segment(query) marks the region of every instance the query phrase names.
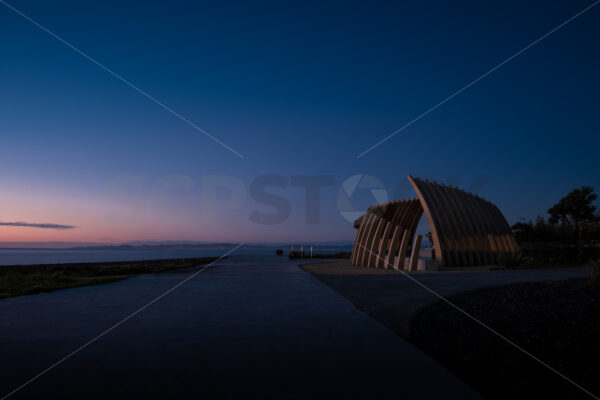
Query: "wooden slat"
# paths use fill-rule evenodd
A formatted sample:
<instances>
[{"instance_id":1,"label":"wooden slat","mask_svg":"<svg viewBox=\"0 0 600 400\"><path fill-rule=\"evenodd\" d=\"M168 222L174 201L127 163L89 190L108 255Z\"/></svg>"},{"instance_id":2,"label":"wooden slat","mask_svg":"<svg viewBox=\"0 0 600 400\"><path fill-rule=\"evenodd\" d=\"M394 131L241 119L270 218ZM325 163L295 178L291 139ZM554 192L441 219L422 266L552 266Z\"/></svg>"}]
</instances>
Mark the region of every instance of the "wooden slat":
<instances>
[{"instance_id":1,"label":"wooden slat","mask_svg":"<svg viewBox=\"0 0 600 400\"><path fill-rule=\"evenodd\" d=\"M371 221L372 221L375 215L367 210L361 222L360 228L355 241L355 245L353 246L352 259L351 261L353 265L360 265L360 258L362 255L364 243L365 238L371 225Z\"/></svg>"},{"instance_id":2,"label":"wooden slat","mask_svg":"<svg viewBox=\"0 0 600 400\"><path fill-rule=\"evenodd\" d=\"M476 210L473 204L474 198L461 190L456 190L455 193L459 199L465 210L465 214L470 221L472 226L473 237L475 242L475 250L478 255L479 261L479 265L490 265L490 256L489 254L490 250L487 238L483 229L480 218L477 217Z\"/></svg>"},{"instance_id":3,"label":"wooden slat","mask_svg":"<svg viewBox=\"0 0 600 400\"><path fill-rule=\"evenodd\" d=\"M448 267L452 267L460 265L460 262L457 251L457 247L452 234L449 230L450 224L447 219L441 208L441 205L429 182L425 181L422 185L422 190L424 193L429 207L432 211L438 232L442 238L441 243L442 247L442 251L445 255L445 262Z\"/></svg>"},{"instance_id":4,"label":"wooden slat","mask_svg":"<svg viewBox=\"0 0 600 400\"><path fill-rule=\"evenodd\" d=\"M411 255L409 265L409 271L416 271L418 262L421 243L422 239L422 235L417 235L413 244L413 248L411 252Z\"/></svg>"},{"instance_id":5,"label":"wooden slat","mask_svg":"<svg viewBox=\"0 0 600 400\"><path fill-rule=\"evenodd\" d=\"M399 269L404 269L405 260L407 247L408 247L409 238L409 234L408 230L404 229L403 231L401 243L399 248L399 252L394 262L394 269L398 270Z\"/></svg>"},{"instance_id":6,"label":"wooden slat","mask_svg":"<svg viewBox=\"0 0 600 400\"><path fill-rule=\"evenodd\" d=\"M379 218L378 222L377 227L372 236L372 239L367 247L368 251L366 263L363 265L369 267L375 267L375 261L377 258L377 252L378 244L381 238L381 233L386 223L386 222L383 218Z\"/></svg>"},{"instance_id":7,"label":"wooden slat","mask_svg":"<svg viewBox=\"0 0 600 400\"><path fill-rule=\"evenodd\" d=\"M390 232L392 227L391 223L386 221L384 229L378 250L378 256L375 263L375 268L384 268L384 266L388 249Z\"/></svg>"},{"instance_id":8,"label":"wooden slat","mask_svg":"<svg viewBox=\"0 0 600 400\"><path fill-rule=\"evenodd\" d=\"M470 263L470 265L482 265L479 252L477 250L477 243L475 239L476 234L475 229L472 223L471 217L467 211L467 207L460 198L459 195L460 190L452 187L445 187L446 192L448 197L452 203L457 218L460 222L460 231L463 238L466 253Z\"/></svg>"},{"instance_id":9,"label":"wooden slat","mask_svg":"<svg viewBox=\"0 0 600 400\"><path fill-rule=\"evenodd\" d=\"M385 269L389 269L394 268L394 265L396 257L396 253L400 245L401 239L402 239L401 234L402 236L403 231L400 225L395 225L389 250L388 254L386 257Z\"/></svg>"},{"instance_id":10,"label":"wooden slat","mask_svg":"<svg viewBox=\"0 0 600 400\"><path fill-rule=\"evenodd\" d=\"M448 192L450 190L441 184L439 185L432 185L437 194L441 208L441 212L445 214L447 223L449 224L448 229L453 238L459 260L458 266L469 266L473 265L472 255L470 251L466 237L465 229L462 225L462 221L458 214L457 208Z\"/></svg>"},{"instance_id":11,"label":"wooden slat","mask_svg":"<svg viewBox=\"0 0 600 400\"><path fill-rule=\"evenodd\" d=\"M358 266L367 266L367 261L370 254L369 251L371 246L372 239L380 219L378 216L374 215L374 217L366 235L364 241L362 245L362 251L360 255L360 259L358 262Z\"/></svg>"},{"instance_id":12,"label":"wooden slat","mask_svg":"<svg viewBox=\"0 0 600 400\"><path fill-rule=\"evenodd\" d=\"M436 219L426 200L424 195L421 191L420 185L421 181L420 180L409 175L408 179L416 193L427 219L434 244L435 254L435 258L440 265L446 265L446 259L442 242L443 238L439 236L438 228L436 224Z\"/></svg>"}]
</instances>

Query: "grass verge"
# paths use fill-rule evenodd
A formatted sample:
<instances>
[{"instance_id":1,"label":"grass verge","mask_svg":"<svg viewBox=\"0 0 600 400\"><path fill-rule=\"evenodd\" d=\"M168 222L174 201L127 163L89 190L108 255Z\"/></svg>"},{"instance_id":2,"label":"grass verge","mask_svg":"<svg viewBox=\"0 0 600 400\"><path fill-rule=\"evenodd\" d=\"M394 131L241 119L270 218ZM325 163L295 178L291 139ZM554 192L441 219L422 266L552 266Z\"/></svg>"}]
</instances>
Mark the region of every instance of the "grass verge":
<instances>
[{"instance_id":1,"label":"grass verge","mask_svg":"<svg viewBox=\"0 0 600 400\"><path fill-rule=\"evenodd\" d=\"M83 286L102 284L129 278L141 274L153 274L185 268L195 267L215 261L217 257L205 257L203 258L194 258L159 260L150 260L119 262L87 263L32 265L0 266L0 299L61 289Z\"/></svg>"}]
</instances>

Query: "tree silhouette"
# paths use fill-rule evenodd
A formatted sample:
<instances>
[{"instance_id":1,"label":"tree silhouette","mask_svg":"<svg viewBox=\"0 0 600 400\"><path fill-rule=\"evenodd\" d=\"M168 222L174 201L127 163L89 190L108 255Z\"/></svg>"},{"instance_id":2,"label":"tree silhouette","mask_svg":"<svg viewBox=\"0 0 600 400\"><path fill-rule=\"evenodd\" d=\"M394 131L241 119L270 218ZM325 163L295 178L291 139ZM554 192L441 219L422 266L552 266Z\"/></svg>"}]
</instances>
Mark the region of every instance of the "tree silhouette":
<instances>
[{"instance_id":1,"label":"tree silhouette","mask_svg":"<svg viewBox=\"0 0 600 400\"><path fill-rule=\"evenodd\" d=\"M431 231L428 231L425 235L429 242L432 247L433 247L433 239Z\"/></svg>"},{"instance_id":2,"label":"tree silhouette","mask_svg":"<svg viewBox=\"0 0 600 400\"><path fill-rule=\"evenodd\" d=\"M579 189L574 189L556 204L547 211L550 216L549 222L556 224L559 223L570 227L574 233L574 236L578 244L582 237L582 232L585 225L590 225L600 220L596 212L597 207L592 204L598 197L594 192L593 188L588 186L584 186Z\"/></svg>"},{"instance_id":3,"label":"tree silhouette","mask_svg":"<svg viewBox=\"0 0 600 400\"><path fill-rule=\"evenodd\" d=\"M353 226L355 229L359 229L363 219L365 215L362 216L358 218L354 221Z\"/></svg>"}]
</instances>

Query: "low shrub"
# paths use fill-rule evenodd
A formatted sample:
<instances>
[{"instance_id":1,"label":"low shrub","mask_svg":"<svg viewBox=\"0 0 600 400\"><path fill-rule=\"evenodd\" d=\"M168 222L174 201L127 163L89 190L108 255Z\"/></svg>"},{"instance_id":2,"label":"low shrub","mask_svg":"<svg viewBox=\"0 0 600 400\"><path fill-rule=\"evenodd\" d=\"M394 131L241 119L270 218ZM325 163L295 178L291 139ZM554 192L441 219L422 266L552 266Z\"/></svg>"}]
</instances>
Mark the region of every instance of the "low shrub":
<instances>
[{"instance_id":1,"label":"low shrub","mask_svg":"<svg viewBox=\"0 0 600 400\"><path fill-rule=\"evenodd\" d=\"M503 252L499 257L499 264L504 267L508 269L512 269L522 267L529 266L531 260L525 256L522 252Z\"/></svg>"}]
</instances>

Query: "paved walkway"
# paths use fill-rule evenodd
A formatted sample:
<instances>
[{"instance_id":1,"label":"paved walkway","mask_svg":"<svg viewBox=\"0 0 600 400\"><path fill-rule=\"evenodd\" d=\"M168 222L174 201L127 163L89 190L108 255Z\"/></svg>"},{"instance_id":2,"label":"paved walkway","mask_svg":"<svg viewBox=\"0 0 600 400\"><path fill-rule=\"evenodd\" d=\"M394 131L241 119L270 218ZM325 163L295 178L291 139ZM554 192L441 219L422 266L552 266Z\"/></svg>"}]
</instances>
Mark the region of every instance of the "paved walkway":
<instances>
[{"instance_id":1,"label":"paved walkway","mask_svg":"<svg viewBox=\"0 0 600 400\"><path fill-rule=\"evenodd\" d=\"M9 398L131 398L160 399L181 397L212 398L462 398L477 398L476 394L437 363L376 321L354 307L350 302L283 257L240 257L231 258L202 273ZM143 276L107 285L72 289L0 301L0 398L191 274L187 271L150 276Z\"/></svg>"}]
</instances>

